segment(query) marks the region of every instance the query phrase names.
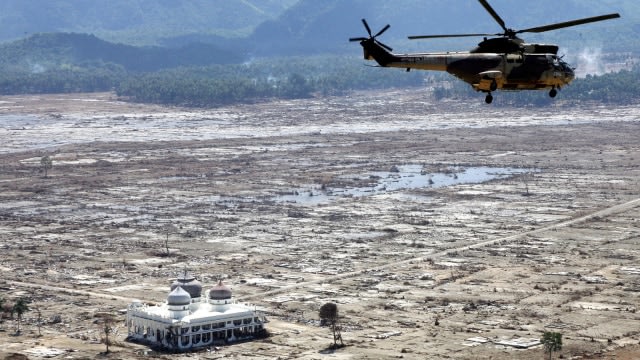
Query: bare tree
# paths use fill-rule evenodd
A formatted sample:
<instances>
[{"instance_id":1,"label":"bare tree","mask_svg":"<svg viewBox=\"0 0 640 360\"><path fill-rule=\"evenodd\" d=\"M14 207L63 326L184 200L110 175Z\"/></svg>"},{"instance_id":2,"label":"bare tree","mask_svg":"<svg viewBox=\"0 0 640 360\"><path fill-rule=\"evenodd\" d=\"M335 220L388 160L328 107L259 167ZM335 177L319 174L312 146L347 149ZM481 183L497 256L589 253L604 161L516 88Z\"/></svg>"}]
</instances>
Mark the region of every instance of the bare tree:
<instances>
[{"instance_id":1,"label":"bare tree","mask_svg":"<svg viewBox=\"0 0 640 360\"><path fill-rule=\"evenodd\" d=\"M110 322L105 321L104 328L105 340L104 342L106 346L106 352L108 355L109 351L109 346L110 342L109 335L112 331L112 329L109 323Z\"/></svg>"},{"instance_id":2,"label":"bare tree","mask_svg":"<svg viewBox=\"0 0 640 360\"><path fill-rule=\"evenodd\" d=\"M340 327L338 323L339 319L338 310L337 304L329 302L322 305L319 311L319 316L321 320L321 324L325 324L331 326L334 341L333 346L334 348L338 348L338 339L340 342L340 347L344 346L344 344L341 336Z\"/></svg>"},{"instance_id":3,"label":"bare tree","mask_svg":"<svg viewBox=\"0 0 640 360\"><path fill-rule=\"evenodd\" d=\"M0 324L3 320L2 319L6 310L4 306L5 304L5 299L1 297L0 298Z\"/></svg>"},{"instance_id":4,"label":"bare tree","mask_svg":"<svg viewBox=\"0 0 640 360\"><path fill-rule=\"evenodd\" d=\"M521 195L526 196L530 196L532 195L529 190L529 183L530 183L535 180L534 179L534 173L530 171L527 172L520 175L520 176L525 186L525 193Z\"/></svg>"},{"instance_id":5,"label":"bare tree","mask_svg":"<svg viewBox=\"0 0 640 360\"><path fill-rule=\"evenodd\" d=\"M113 324L114 323L114 319L110 316L105 316L103 317L102 326L102 331L105 337L101 340L105 343L106 349L105 354L109 354L110 351L109 346L113 344L112 340L110 339L110 335L114 333L115 331Z\"/></svg>"},{"instance_id":6,"label":"bare tree","mask_svg":"<svg viewBox=\"0 0 640 360\"><path fill-rule=\"evenodd\" d=\"M166 234L165 243L166 255L168 256L170 255L169 244L169 230L167 227Z\"/></svg>"},{"instance_id":7,"label":"bare tree","mask_svg":"<svg viewBox=\"0 0 640 360\"><path fill-rule=\"evenodd\" d=\"M46 178L48 174L48 172L52 167L52 160L47 154L40 159L40 163L43 171L44 171L44 177Z\"/></svg>"},{"instance_id":8,"label":"bare tree","mask_svg":"<svg viewBox=\"0 0 640 360\"><path fill-rule=\"evenodd\" d=\"M165 251L165 256L171 256L169 245L169 238L170 234L174 234L178 232L178 228L174 225L170 224L166 224L163 228L163 230L165 233L164 245Z\"/></svg>"},{"instance_id":9,"label":"bare tree","mask_svg":"<svg viewBox=\"0 0 640 360\"><path fill-rule=\"evenodd\" d=\"M38 331L38 337L41 337L41 329L43 321L42 320L42 316L41 311L39 306L35 307L35 309L37 315L37 323L36 323Z\"/></svg>"}]
</instances>

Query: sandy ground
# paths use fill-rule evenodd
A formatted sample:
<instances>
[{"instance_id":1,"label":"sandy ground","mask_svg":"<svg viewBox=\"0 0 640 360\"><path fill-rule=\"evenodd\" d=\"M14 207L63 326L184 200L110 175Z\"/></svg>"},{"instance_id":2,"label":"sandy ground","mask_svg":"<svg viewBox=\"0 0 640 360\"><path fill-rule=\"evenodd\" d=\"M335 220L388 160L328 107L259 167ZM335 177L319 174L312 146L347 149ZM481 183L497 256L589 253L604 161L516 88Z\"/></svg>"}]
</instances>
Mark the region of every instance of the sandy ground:
<instances>
[{"instance_id":1,"label":"sandy ground","mask_svg":"<svg viewBox=\"0 0 640 360\"><path fill-rule=\"evenodd\" d=\"M634 359L640 357L640 318L637 314L640 274L638 247L640 228L639 164L640 107L579 106L536 109L499 109L481 103L434 102L425 91L395 91L199 110L128 104L106 94L0 97L0 287L7 304L22 296L32 300L19 335L15 334L17 323L6 316L0 326L0 358L107 358L396 359L516 359L544 357L542 346L515 348L514 343L535 343L545 330L563 333L562 357ZM163 302L171 280L186 268L209 287L222 277L240 301L256 304L266 312L271 338L181 356L154 354L143 346L126 342L123 310L132 299ZM329 352L330 331L317 323L318 308L329 300L338 303L346 348ZM113 352L105 356L101 321L106 315L116 317ZM45 177L39 160L47 154L54 166ZM38 313L40 309L42 336L38 336ZM171 255L164 254L167 239Z\"/></svg>"}]
</instances>

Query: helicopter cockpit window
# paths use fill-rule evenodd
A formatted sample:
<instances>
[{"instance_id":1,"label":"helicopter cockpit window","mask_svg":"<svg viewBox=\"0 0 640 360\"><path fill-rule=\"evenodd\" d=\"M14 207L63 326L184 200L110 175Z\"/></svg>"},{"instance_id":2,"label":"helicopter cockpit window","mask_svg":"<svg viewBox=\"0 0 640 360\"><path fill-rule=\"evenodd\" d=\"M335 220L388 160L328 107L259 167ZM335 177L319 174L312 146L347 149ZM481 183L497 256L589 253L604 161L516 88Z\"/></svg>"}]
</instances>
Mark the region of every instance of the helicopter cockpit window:
<instances>
[{"instance_id":1,"label":"helicopter cockpit window","mask_svg":"<svg viewBox=\"0 0 640 360\"><path fill-rule=\"evenodd\" d=\"M550 69L554 69L559 70L561 69L560 61L558 57L555 55L546 55L546 63L548 64L548 68Z\"/></svg>"},{"instance_id":2,"label":"helicopter cockpit window","mask_svg":"<svg viewBox=\"0 0 640 360\"><path fill-rule=\"evenodd\" d=\"M554 64L552 65L558 65L560 61L558 57L559 56L552 55L548 55L548 59Z\"/></svg>"}]
</instances>

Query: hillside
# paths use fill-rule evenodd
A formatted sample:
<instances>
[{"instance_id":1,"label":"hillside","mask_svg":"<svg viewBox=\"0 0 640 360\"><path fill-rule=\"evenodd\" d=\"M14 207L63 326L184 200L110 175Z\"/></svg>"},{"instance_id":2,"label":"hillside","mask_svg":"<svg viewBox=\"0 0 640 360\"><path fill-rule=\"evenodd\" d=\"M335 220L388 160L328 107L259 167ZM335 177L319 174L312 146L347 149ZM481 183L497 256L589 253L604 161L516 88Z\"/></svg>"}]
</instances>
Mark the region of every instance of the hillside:
<instances>
[{"instance_id":1,"label":"hillside","mask_svg":"<svg viewBox=\"0 0 640 360\"><path fill-rule=\"evenodd\" d=\"M398 51L466 50L479 42L477 38L443 39L428 41L407 41L406 35L479 32L500 32L499 26L476 0L401 0L394 2L382 0L233 0L201 0L179 1L135 0L8 0L0 2L0 43L43 32L89 33L110 42L137 45L158 45L178 47L194 42L211 43L238 53L273 56L327 53L356 53L359 47L348 43L347 38L366 34L359 19L366 18L375 31L388 23L392 28L384 34L383 39ZM491 4L510 27L516 29L615 12L619 12L623 18L613 21L586 25L538 34L526 34L525 40L557 43L568 50L589 47L620 52L640 52L640 3L634 0L606 1L584 0L546 0L528 1L492 0Z\"/></svg>"},{"instance_id":2,"label":"hillside","mask_svg":"<svg viewBox=\"0 0 640 360\"><path fill-rule=\"evenodd\" d=\"M0 45L0 63L5 71L12 71L16 72L25 71L39 72L51 68L61 68L65 66L100 67L106 64L121 66L124 70L133 71L152 71L183 66L201 66L215 64L241 63L242 58L238 55L220 49L214 45L202 44L190 44L176 49L163 47L139 47L128 45L110 43L91 35L81 34L55 33L53 34L37 34L24 39L6 44Z\"/></svg>"},{"instance_id":3,"label":"hillside","mask_svg":"<svg viewBox=\"0 0 640 360\"><path fill-rule=\"evenodd\" d=\"M501 32L500 27L478 2L467 0L440 1L430 0L404 0L393 2L378 0L329 0L320 2L309 0L302 0L274 20L267 21L258 27L250 38L255 51L262 54L272 54L285 52L294 54L345 51L356 46L347 42L348 37L367 35L359 19L367 18L374 32L390 23L392 28L383 35L384 41L399 51L430 51L452 49L466 50L479 42L478 38L444 39L425 41L406 41L407 35L494 32ZM597 47L605 50L638 52L640 48L640 3L630 0L618 1L540 0L533 2L520 1L517 5L507 0L492 0L491 4L505 21L508 27L518 29L615 12L619 12L623 18L612 21L585 25L538 34L526 34L525 40L558 43L565 47Z\"/></svg>"},{"instance_id":4,"label":"hillside","mask_svg":"<svg viewBox=\"0 0 640 360\"><path fill-rule=\"evenodd\" d=\"M266 20L275 18L298 0L187 0L90 0L2 0L0 4L0 41L11 41L31 34L43 32L60 32L89 33L110 41L142 45L174 44L176 39L189 39L193 36L218 36L235 37L248 35L257 25Z\"/></svg>"}]
</instances>

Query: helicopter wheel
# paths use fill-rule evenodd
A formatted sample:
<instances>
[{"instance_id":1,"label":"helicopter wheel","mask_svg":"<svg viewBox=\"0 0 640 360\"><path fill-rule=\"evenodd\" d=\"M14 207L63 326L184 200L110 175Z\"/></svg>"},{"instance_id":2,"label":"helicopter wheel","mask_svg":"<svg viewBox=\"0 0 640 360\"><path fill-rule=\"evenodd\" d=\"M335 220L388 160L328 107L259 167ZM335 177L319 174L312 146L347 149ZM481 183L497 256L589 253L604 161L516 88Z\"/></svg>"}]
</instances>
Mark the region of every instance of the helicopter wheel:
<instances>
[{"instance_id":1,"label":"helicopter wheel","mask_svg":"<svg viewBox=\"0 0 640 360\"><path fill-rule=\"evenodd\" d=\"M549 96L552 98L556 97L557 93L557 90L554 88L552 88L549 93Z\"/></svg>"},{"instance_id":2,"label":"helicopter wheel","mask_svg":"<svg viewBox=\"0 0 640 360\"><path fill-rule=\"evenodd\" d=\"M486 96L485 101L487 104L491 104L493 100L493 95L492 97L491 93L488 93Z\"/></svg>"}]
</instances>

